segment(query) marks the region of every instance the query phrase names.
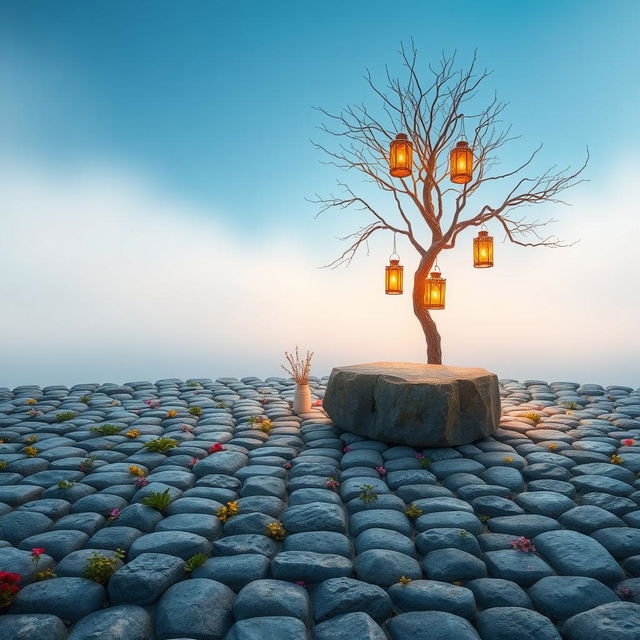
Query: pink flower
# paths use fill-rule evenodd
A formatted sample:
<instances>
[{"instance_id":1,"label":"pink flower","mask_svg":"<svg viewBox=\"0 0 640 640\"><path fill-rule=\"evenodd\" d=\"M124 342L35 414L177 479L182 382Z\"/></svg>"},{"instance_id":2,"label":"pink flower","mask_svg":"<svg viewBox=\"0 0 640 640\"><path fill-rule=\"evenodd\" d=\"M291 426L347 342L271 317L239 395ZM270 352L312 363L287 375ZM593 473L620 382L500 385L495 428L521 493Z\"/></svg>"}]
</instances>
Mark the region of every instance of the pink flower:
<instances>
[{"instance_id":1,"label":"pink flower","mask_svg":"<svg viewBox=\"0 0 640 640\"><path fill-rule=\"evenodd\" d=\"M386 473L386 469L382 466L376 466L375 468L377 472L378 472L380 476L384 476Z\"/></svg>"},{"instance_id":2,"label":"pink flower","mask_svg":"<svg viewBox=\"0 0 640 640\"><path fill-rule=\"evenodd\" d=\"M335 490L339 487L339 482L330 476L326 481L325 486L330 489Z\"/></svg>"},{"instance_id":3,"label":"pink flower","mask_svg":"<svg viewBox=\"0 0 640 640\"><path fill-rule=\"evenodd\" d=\"M213 453L220 452L226 450L224 446L220 443L216 441L209 449L209 453Z\"/></svg>"},{"instance_id":4,"label":"pink flower","mask_svg":"<svg viewBox=\"0 0 640 640\"><path fill-rule=\"evenodd\" d=\"M33 558L39 557L46 552L44 548L32 548L31 550L31 554Z\"/></svg>"},{"instance_id":5,"label":"pink flower","mask_svg":"<svg viewBox=\"0 0 640 640\"><path fill-rule=\"evenodd\" d=\"M292 464L289 462L285 462L283 466L284 468L284 469L288 470L292 468Z\"/></svg>"},{"instance_id":6,"label":"pink flower","mask_svg":"<svg viewBox=\"0 0 640 640\"><path fill-rule=\"evenodd\" d=\"M181 428L182 431L186 433L191 432L192 428L191 426L187 425L182 425Z\"/></svg>"},{"instance_id":7,"label":"pink flower","mask_svg":"<svg viewBox=\"0 0 640 640\"><path fill-rule=\"evenodd\" d=\"M134 484L140 488L141 488L148 485L149 484L149 480L147 478L143 477L138 477L134 480Z\"/></svg>"},{"instance_id":8,"label":"pink flower","mask_svg":"<svg viewBox=\"0 0 640 640\"><path fill-rule=\"evenodd\" d=\"M630 438L622 440L622 444L625 446L630 447L635 445L635 440Z\"/></svg>"},{"instance_id":9,"label":"pink flower","mask_svg":"<svg viewBox=\"0 0 640 640\"><path fill-rule=\"evenodd\" d=\"M351 450L349 446L344 446L343 448L343 452L346 453L347 453Z\"/></svg>"},{"instance_id":10,"label":"pink flower","mask_svg":"<svg viewBox=\"0 0 640 640\"><path fill-rule=\"evenodd\" d=\"M119 517L120 513L120 509L116 508L115 508L110 512L109 519L116 519Z\"/></svg>"},{"instance_id":11,"label":"pink flower","mask_svg":"<svg viewBox=\"0 0 640 640\"><path fill-rule=\"evenodd\" d=\"M199 460L200 459L193 457L195 458L191 458L189 462L189 466L193 467Z\"/></svg>"},{"instance_id":12,"label":"pink flower","mask_svg":"<svg viewBox=\"0 0 640 640\"><path fill-rule=\"evenodd\" d=\"M322 406L323 402L321 399L316 399L312 404L312 406L317 407L318 407Z\"/></svg>"},{"instance_id":13,"label":"pink flower","mask_svg":"<svg viewBox=\"0 0 640 640\"><path fill-rule=\"evenodd\" d=\"M300 586L302 587L306 587L306 583L304 581L300 580L298 581L296 581L295 584Z\"/></svg>"},{"instance_id":14,"label":"pink flower","mask_svg":"<svg viewBox=\"0 0 640 640\"><path fill-rule=\"evenodd\" d=\"M536 548L531 541L531 540L523 536L518 538L511 541L511 545L513 549L523 552L535 552Z\"/></svg>"}]
</instances>

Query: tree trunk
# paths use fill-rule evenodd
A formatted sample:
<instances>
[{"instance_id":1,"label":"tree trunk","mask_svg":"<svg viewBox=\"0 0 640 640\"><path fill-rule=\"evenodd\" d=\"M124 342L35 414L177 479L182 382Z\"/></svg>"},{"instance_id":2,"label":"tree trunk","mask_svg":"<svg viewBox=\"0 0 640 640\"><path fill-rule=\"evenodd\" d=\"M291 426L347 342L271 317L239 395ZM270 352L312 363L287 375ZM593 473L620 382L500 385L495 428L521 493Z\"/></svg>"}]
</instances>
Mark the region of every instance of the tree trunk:
<instances>
[{"instance_id":1,"label":"tree trunk","mask_svg":"<svg viewBox=\"0 0 640 640\"><path fill-rule=\"evenodd\" d=\"M418 319L423 330L427 346L427 360L428 364L442 364L441 338L436 325L424 303L425 281L435 260L435 256L426 255L421 261L419 266L414 275L413 298L413 303L414 313Z\"/></svg>"}]
</instances>

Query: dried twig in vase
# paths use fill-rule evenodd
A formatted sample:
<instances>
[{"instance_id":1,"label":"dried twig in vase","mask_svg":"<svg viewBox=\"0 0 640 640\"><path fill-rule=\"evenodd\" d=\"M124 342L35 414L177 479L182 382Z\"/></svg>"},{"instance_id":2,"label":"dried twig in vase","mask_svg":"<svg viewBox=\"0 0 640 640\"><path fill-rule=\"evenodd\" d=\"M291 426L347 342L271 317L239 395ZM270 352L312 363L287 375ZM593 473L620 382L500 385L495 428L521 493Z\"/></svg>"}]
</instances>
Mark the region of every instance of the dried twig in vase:
<instances>
[{"instance_id":1,"label":"dried twig in vase","mask_svg":"<svg viewBox=\"0 0 640 640\"><path fill-rule=\"evenodd\" d=\"M308 384L311 367L311 363L314 352L307 351L305 358L301 359L298 346L295 349L295 354L291 354L285 351L285 357L290 366L281 365L283 370L293 378L297 384Z\"/></svg>"}]
</instances>

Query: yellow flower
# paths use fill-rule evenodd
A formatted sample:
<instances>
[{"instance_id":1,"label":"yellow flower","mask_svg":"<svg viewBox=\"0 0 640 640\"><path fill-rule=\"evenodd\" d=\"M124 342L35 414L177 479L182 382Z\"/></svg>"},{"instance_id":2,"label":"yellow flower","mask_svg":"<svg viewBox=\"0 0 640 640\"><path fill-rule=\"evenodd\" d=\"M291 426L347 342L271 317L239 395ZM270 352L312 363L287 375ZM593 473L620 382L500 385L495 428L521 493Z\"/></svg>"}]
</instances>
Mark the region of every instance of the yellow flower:
<instances>
[{"instance_id":1,"label":"yellow flower","mask_svg":"<svg viewBox=\"0 0 640 640\"><path fill-rule=\"evenodd\" d=\"M237 501L231 501L227 503L227 506L229 510L230 515L237 515L237 514L239 510Z\"/></svg>"},{"instance_id":2,"label":"yellow flower","mask_svg":"<svg viewBox=\"0 0 640 640\"><path fill-rule=\"evenodd\" d=\"M130 474L137 476L145 476L146 474L145 470L142 468L136 465L129 465L128 469Z\"/></svg>"},{"instance_id":3,"label":"yellow flower","mask_svg":"<svg viewBox=\"0 0 640 640\"><path fill-rule=\"evenodd\" d=\"M216 513L217 518L223 522L223 523L227 521L229 517L237 515L239 511L238 505L237 501L230 501L218 509Z\"/></svg>"},{"instance_id":4,"label":"yellow flower","mask_svg":"<svg viewBox=\"0 0 640 640\"><path fill-rule=\"evenodd\" d=\"M26 400L27 405L33 405L37 404L38 400L35 398L30 398Z\"/></svg>"},{"instance_id":5,"label":"yellow flower","mask_svg":"<svg viewBox=\"0 0 640 640\"><path fill-rule=\"evenodd\" d=\"M513 462L513 457L511 456L504 456L503 458L503 462L506 464L511 464L509 463Z\"/></svg>"},{"instance_id":6,"label":"yellow flower","mask_svg":"<svg viewBox=\"0 0 640 640\"><path fill-rule=\"evenodd\" d=\"M287 533L282 523L280 522L274 522L272 523L268 523L266 527L266 534L270 537L277 540L282 540L286 537Z\"/></svg>"},{"instance_id":7,"label":"yellow flower","mask_svg":"<svg viewBox=\"0 0 640 640\"><path fill-rule=\"evenodd\" d=\"M612 454L610 458L610 463L612 464L616 464L618 465L623 463L624 459L620 456L616 454Z\"/></svg>"},{"instance_id":8,"label":"yellow flower","mask_svg":"<svg viewBox=\"0 0 640 640\"><path fill-rule=\"evenodd\" d=\"M406 585L410 583L413 580L410 578L405 576L401 576L399 579L399 581L402 585Z\"/></svg>"},{"instance_id":9,"label":"yellow flower","mask_svg":"<svg viewBox=\"0 0 640 640\"><path fill-rule=\"evenodd\" d=\"M125 433L126 438L134 439L140 436L140 432L136 429L131 429Z\"/></svg>"},{"instance_id":10,"label":"yellow flower","mask_svg":"<svg viewBox=\"0 0 640 640\"><path fill-rule=\"evenodd\" d=\"M30 446L26 446L23 451L29 457L34 457L38 454L38 450L36 447Z\"/></svg>"},{"instance_id":11,"label":"yellow flower","mask_svg":"<svg viewBox=\"0 0 640 640\"><path fill-rule=\"evenodd\" d=\"M551 451L557 450L558 448L558 444L554 443L549 443L547 446L547 448Z\"/></svg>"},{"instance_id":12,"label":"yellow flower","mask_svg":"<svg viewBox=\"0 0 640 640\"><path fill-rule=\"evenodd\" d=\"M173 409L171 410L169 410L166 415L167 418L173 418L177 416L177 410Z\"/></svg>"}]
</instances>

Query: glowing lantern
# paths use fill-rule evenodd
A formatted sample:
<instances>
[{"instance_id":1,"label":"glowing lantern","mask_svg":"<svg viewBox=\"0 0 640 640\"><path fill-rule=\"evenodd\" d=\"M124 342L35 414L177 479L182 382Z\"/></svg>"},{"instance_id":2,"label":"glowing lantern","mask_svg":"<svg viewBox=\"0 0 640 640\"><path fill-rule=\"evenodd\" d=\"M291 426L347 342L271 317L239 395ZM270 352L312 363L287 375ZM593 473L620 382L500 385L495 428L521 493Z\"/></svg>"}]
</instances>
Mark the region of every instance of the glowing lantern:
<instances>
[{"instance_id":1,"label":"glowing lantern","mask_svg":"<svg viewBox=\"0 0 640 640\"><path fill-rule=\"evenodd\" d=\"M478 236L473 239L473 248L474 268L486 268L493 267L493 237L489 236L487 230L480 230Z\"/></svg>"},{"instance_id":2,"label":"glowing lantern","mask_svg":"<svg viewBox=\"0 0 640 640\"><path fill-rule=\"evenodd\" d=\"M399 295L403 293L403 267L399 263L399 259L390 259L390 264L385 267L385 293L388 295Z\"/></svg>"},{"instance_id":3,"label":"glowing lantern","mask_svg":"<svg viewBox=\"0 0 640 640\"><path fill-rule=\"evenodd\" d=\"M426 308L432 310L439 310L445 308L446 285L446 279L441 278L441 274L436 264L435 269L426 280L424 303Z\"/></svg>"},{"instance_id":4,"label":"glowing lantern","mask_svg":"<svg viewBox=\"0 0 640 640\"><path fill-rule=\"evenodd\" d=\"M462 184L468 183L472 180L473 166L473 152L465 140L460 140L450 152L450 178L453 183Z\"/></svg>"},{"instance_id":5,"label":"glowing lantern","mask_svg":"<svg viewBox=\"0 0 640 640\"><path fill-rule=\"evenodd\" d=\"M399 295L403 293L403 267L399 263L399 257L396 251L396 236L394 231L393 252L390 257L390 264L385 267L385 293L388 295Z\"/></svg>"},{"instance_id":6,"label":"glowing lantern","mask_svg":"<svg viewBox=\"0 0 640 640\"><path fill-rule=\"evenodd\" d=\"M403 178L411 175L412 169L412 144L405 134L399 133L390 145L390 154L389 158L390 172L390 176Z\"/></svg>"}]
</instances>

